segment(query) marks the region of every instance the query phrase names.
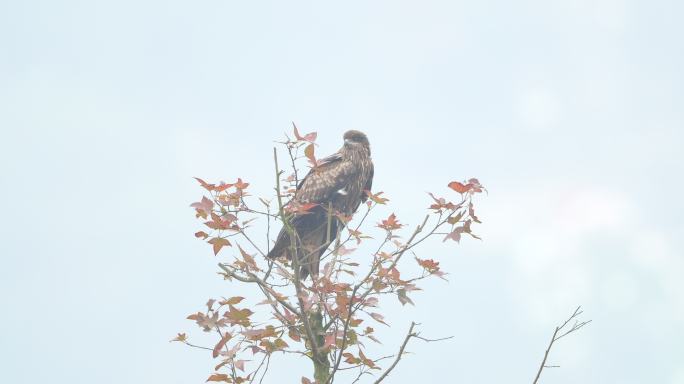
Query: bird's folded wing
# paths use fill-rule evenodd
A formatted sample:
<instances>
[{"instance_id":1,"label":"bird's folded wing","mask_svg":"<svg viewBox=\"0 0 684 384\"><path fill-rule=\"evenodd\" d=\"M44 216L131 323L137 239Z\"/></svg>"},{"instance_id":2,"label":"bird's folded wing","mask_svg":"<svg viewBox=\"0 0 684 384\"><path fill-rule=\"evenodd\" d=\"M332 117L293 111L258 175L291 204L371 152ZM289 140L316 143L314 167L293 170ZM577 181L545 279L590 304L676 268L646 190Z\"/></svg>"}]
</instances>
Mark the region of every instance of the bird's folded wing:
<instances>
[{"instance_id":1,"label":"bird's folded wing","mask_svg":"<svg viewBox=\"0 0 684 384\"><path fill-rule=\"evenodd\" d=\"M324 159L315 167L311 169L307 175L301 182L296 193L296 201L303 203L318 203L326 201L339 190L344 188L356 171L355 167L351 162L343 161L339 155L334 155Z\"/></svg>"}]
</instances>

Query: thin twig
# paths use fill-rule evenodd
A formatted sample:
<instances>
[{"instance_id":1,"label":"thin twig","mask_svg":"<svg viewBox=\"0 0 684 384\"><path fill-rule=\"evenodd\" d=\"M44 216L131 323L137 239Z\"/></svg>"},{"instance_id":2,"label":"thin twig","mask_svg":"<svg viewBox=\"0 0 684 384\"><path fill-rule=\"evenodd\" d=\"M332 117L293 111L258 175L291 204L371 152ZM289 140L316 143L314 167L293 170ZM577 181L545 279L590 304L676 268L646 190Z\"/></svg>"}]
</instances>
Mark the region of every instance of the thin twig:
<instances>
[{"instance_id":1,"label":"thin twig","mask_svg":"<svg viewBox=\"0 0 684 384\"><path fill-rule=\"evenodd\" d=\"M390 367L375 381L375 384L379 383L386 378L389 374L396 366L400 360L404 352L405 348L409 341L411 337L415 337L413 330L416 324L415 322L412 322L410 326L409 330L404 340L394 361Z\"/></svg>"},{"instance_id":2,"label":"thin twig","mask_svg":"<svg viewBox=\"0 0 684 384\"><path fill-rule=\"evenodd\" d=\"M266 362L266 366L264 370L260 379L259 384L262 384L263 380L265 376L268 371L270 364L270 359L271 355L269 354Z\"/></svg>"},{"instance_id":3,"label":"thin twig","mask_svg":"<svg viewBox=\"0 0 684 384\"><path fill-rule=\"evenodd\" d=\"M552 337L545 351L544 356L538 370L535 378L532 384L537 384L537 383L544 368L548 368L559 367L552 365L545 365L550 351L555 342L561 338L578 330L587 324L591 322L591 320L578 322L577 317L583 313L579 305L572 315L559 326L555 327ZM575 320L574 324L566 332L562 330L573 320ZM563 332L559 335L559 332Z\"/></svg>"},{"instance_id":4,"label":"thin twig","mask_svg":"<svg viewBox=\"0 0 684 384\"><path fill-rule=\"evenodd\" d=\"M278 165L277 151L274 147L273 151L276 175L276 193L278 204L278 211L284 227L288 233L291 241L290 248L294 273L294 279L296 294L300 309L300 311L295 310L294 313L298 314L302 320L305 330L305 332L312 350L312 357L317 358L320 356L319 349L307 314L305 309L305 305L302 298L302 288L300 278L300 269L297 251L295 232L284 212L282 200L280 193L280 171Z\"/></svg>"},{"instance_id":5,"label":"thin twig","mask_svg":"<svg viewBox=\"0 0 684 384\"><path fill-rule=\"evenodd\" d=\"M417 332L413 331L415 326L420 324L412 322L408 332L399 350L393 363L374 383L377 384L384 380L389 374L396 366L402 357L404 353L406 346L411 338L416 338L422 340L426 342L434 342L441 341L453 338L453 336L445 337L446 338L431 339L423 337Z\"/></svg>"},{"instance_id":6,"label":"thin twig","mask_svg":"<svg viewBox=\"0 0 684 384\"><path fill-rule=\"evenodd\" d=\"M213 351L213 348L211 348L200 346L190 343L186 341L183 343L191 347L206 350Z\"/></svg>"}]
</instances>

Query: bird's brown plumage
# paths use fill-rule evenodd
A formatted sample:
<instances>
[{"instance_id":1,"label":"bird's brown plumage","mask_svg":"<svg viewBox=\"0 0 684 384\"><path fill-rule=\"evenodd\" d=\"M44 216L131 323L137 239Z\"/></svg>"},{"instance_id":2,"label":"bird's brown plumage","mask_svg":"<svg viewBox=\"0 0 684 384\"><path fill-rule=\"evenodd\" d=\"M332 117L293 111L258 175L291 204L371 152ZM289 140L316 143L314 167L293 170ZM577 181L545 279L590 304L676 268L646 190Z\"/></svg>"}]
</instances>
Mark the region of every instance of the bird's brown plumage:
<instances>
[{"instance_id":1,"label":"bird's brown plumage","mask_svg":"<svg viewBox=\"0 0 684 384\"><path fill-rule=\"evenodd\" d=\"M305 279L308 274L317 275L319 270L319 259L344 225L334 214L339 213L349 216L355 212L361 203L367 199L366 190L370 191L373 177L373 165L370 155L370 147L366 135L359 131L352 130L344 133L344 144L338 152L321 160L317 166L311 169L297 187L294 198L295 202L301 204L313 203L317 204L305 213L298 213L288 219L295 232L295 250L300 266L300 276ZM274 246L267 256L270 258L285 257L292 259L291 241L287 229L282 228Z\"/></svg>"}]
</instances>

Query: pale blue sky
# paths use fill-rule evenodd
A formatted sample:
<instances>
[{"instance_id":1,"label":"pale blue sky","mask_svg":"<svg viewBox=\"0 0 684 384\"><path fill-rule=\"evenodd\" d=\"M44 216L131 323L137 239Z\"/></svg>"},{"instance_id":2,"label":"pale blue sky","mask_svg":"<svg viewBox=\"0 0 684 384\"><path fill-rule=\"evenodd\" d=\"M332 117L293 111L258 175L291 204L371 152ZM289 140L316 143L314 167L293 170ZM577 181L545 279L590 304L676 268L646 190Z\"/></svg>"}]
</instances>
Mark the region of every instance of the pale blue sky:
<instances>
[{"instance_id":1,"label":"pale blue sky","mask_svg":"<svg viewBox=\"0 0 684 384\"><path fill-rule=\"evenodd\" d=\"M192 234L198 228L188 204L202 195L191 176L215 179L248 178L256 193L268 194L272 179L271 147L294 119L304 132L319 131L320 153L336 151L346 128L368 133L376 166L375 189L387 192L401 220L415 224L427 202L426 190L445 194L448 181L477 176L491 191L480 203L482 241L465 241L459 248L436 241L423 247L422 255L437 258L451 274L449 283L431 281L416 298L417 308L386 305L393 327L383 331L386 350L393 353L410 320L420 321L427 336L455 335L451 342L415 346L388 382L530 383L554 325L581 303L593 324L560 343L550 360L561 367L544 373L542 383L684 383L684 252L683 197L684 89L683 3L674 1L580 0L546 1L357 1L199 2L119 1L0 1L0 169L2 177L0 358L4 383L202 383L213 367L210 355L166 342L178 331L200 332L184 317L200 308L209 297L236 293L214 275L216 259ZM274 366L276 382L297 382L309 365L288 360Z\"/></svg>"}]
</instances>

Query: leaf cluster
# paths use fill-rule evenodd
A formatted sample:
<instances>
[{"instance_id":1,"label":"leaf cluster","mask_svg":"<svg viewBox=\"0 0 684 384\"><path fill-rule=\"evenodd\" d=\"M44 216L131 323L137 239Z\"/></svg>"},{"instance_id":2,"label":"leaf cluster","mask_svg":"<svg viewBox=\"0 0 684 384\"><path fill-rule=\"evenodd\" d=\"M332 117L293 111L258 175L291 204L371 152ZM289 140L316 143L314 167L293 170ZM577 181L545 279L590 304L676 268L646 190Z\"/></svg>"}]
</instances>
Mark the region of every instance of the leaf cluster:
<instances>
[{"instance_id":1,"label":"leaf cluster","mask_svg":"<svg viewBox=\"0 0 684 384\"><path fill-rule=\"evenodd\" d=\"M302 383L330 384L340 372L355 372L356 379L382 371L382 360L394 357L397 362L404 350L396 355L373 357L368 355L367 346L371 343L380 343L375 328L389 324L381 309L381 302L393 297L403 305L416 305L410 294L420 289L421 280L432 277L446 279L438 261L416 256L416 247L429 238L443 234L443 240L460 241L463 233L479 239L471 230L472 224L481 222L475 214L473 197L485 190L477 179L449 183L451 197L437 197L430 192L432 201L422 222L413 227L401 222L394 212L372 226L367 222L373 211L388 209L390 199L382 192L367 191L368 201L352 218L333 211L331 217L344 223L334 242L321 259L323 267L319 274L300 281L295 260L270 260L265 257L271 245L271 228L277 225L286 225L293 214L304 214L313 207L297 205L292 198L299 180L298 162L305 159L312 168L317 164L314 152L316 132L301 135L295 125L294 137L283 142L291 168L290 174L278 169L276 156L276 197L251 197L248 183L239 178L233 183L211 183L195 178L206 192L199 201L191 204L196 218L202 221L203 228L195 233L195 237L209 244L214 255L220 258L219 273L230 284L229 291L244 292L241 286L248 284L257 287L261 297L228 296L209 300L204 309L188 316L202 331L216 334L216 343L207 347L191 344L184 332L172 340L209 351L217 363L207 382L250 383L264 378L271 358L276 355L297 355L310 358L318 369L313 381L305 377ZM265 226L266 230L265 244L262 238ZM407 252L414 257L405 258Z\"/></svg>"}]
</instances>

